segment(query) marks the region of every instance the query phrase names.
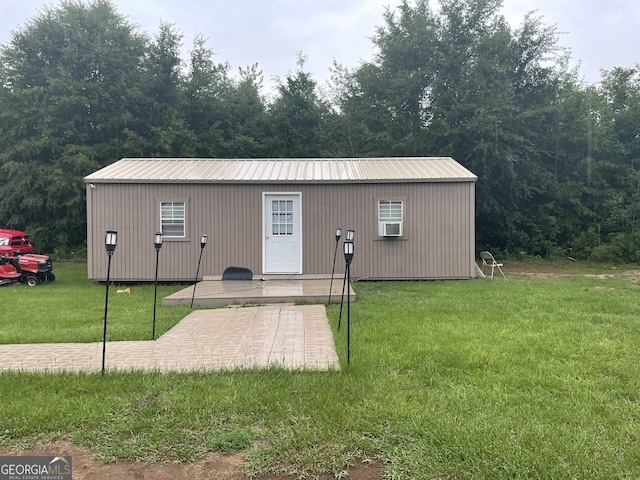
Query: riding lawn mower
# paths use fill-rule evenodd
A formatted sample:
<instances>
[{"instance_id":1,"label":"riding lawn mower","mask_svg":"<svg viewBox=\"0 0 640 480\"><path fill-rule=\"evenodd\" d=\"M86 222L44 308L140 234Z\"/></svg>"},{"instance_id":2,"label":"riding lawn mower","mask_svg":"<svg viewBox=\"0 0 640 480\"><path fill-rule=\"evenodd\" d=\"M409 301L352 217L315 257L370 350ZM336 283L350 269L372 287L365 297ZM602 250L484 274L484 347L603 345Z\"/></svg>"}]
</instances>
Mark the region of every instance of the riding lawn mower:
<instances>
[{"instance_id":1,"label":"riding lawn mower","mask_svg":"<svg viewBox=\"0 0 640 480\"><path fill-rule=\"evenodd\" d=\"M14 230L0 229L0 286L18 282L23 283L29 286L36 286L43 282L55 281L55 277L50 257L44 255L32 253L33 249L28 234Z\"/></svg>"}]
</instances>

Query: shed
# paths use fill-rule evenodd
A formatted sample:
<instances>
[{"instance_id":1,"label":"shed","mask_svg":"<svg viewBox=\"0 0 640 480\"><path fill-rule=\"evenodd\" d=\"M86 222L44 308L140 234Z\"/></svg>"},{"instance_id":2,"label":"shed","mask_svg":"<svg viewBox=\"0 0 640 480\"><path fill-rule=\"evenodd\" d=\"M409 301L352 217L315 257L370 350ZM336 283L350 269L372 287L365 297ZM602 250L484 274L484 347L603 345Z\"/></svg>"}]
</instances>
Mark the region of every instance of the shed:
<instances>
[{"instance_id":1,"label":"shed","mask_svg":"<svg viewBox=\"0 0 640 480\"><path fill-rule=\"evenodd\" d=\"M106 280L107 265L104 241L106 229L118 231L117 249L112 259L111 278L117 281L153 281L155 273L154 232L162 231L165 239L160 254L158 278L164 281L193 281L200 251L200 236L207 233L209 241L202 253L201 276L220 276L228 266L246 267L262 279L270 275L319 277L331 275L336 244L335 233L337 227L355 230L355 254L351 269L351 277L363 279L459 279L475 277L475 175L450 157L401 157L397 158L274 159L124 158L85 177L87 206L88 274L90 279ZM336 272L344 272L344 260L339 246Z\"/></svg>"}]
</instances>

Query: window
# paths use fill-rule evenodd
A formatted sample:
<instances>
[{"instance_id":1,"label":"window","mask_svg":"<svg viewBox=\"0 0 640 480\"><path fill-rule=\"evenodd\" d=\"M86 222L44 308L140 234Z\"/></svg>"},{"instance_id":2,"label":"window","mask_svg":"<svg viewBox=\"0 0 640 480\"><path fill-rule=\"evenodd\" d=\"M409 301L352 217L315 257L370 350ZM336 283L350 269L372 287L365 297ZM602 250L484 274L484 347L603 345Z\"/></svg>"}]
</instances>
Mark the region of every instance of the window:
<instances>
[{"instance_id":1,"label":"window","mask_svg":"<svg viewBox=\"0 0 640 480\"><path fill-rule=\"evenodd\" d=\"M385 237L393 237L402 236L403 232L403 201L395 200L380 200L378 204L379 235Z\"/></svg>"},{"instance_id":2,"label":"window","mask_svg":"<svg viewBox=\"0 0 640 480\"><path fill-rule=\"evenodd\" d=\"M185 202L161 202L160 207L161 231L165 237L176 237L185 238Z\"/></svg>"},{"instance_id":3,"label":"window","mask_svg":"<svg viewBox=\"0 0 640 480\"><path fill-rule=\"evenodd\" d=\"M293 235L294 231L293 211L293 200L272 200L272 235L277 236L288 236Z\"/></svg>"}]
</instances>

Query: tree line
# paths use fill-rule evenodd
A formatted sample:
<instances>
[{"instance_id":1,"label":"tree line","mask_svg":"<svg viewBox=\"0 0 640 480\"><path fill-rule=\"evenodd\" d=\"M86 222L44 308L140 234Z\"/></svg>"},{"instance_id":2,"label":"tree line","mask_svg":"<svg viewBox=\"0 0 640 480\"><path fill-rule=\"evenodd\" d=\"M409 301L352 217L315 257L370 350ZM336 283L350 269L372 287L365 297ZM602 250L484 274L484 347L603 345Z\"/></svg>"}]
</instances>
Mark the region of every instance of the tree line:
<instances>
[{"instance_id":1,"label":"tree line","mask_svg":"<svg viewBox=\"0 0 640 480\"><path fill-rule=\"evenodd\" d=\"M387 11L373 37L377 54L356 67L333 64L331 80L319 86L300 55L294 70L278 81L274 94L266 97L259 64L238 68L235 74L230 64L216 62L203 37L195 37L188 59L180 58L183 36L174 24L161 24L153 37L139 31L107 0L68 0L42 11L14 33L0 52L0 226L29 230L39 250L52 252L81 248L86 243L86 210L82 177L123 157L217 157L221 158L423 156L451 156L476 174L476 235L478 248L514 255L567 256L600 261L640 261L640 66L603 71L598 84L585 84L570 63L570 52L560 45L558 27L545 24L539 16L530 13L514 28L501 15L502 0L440 0L434 9L427 0L404 0L398 8Z\"/></svg>"}]
</instances>

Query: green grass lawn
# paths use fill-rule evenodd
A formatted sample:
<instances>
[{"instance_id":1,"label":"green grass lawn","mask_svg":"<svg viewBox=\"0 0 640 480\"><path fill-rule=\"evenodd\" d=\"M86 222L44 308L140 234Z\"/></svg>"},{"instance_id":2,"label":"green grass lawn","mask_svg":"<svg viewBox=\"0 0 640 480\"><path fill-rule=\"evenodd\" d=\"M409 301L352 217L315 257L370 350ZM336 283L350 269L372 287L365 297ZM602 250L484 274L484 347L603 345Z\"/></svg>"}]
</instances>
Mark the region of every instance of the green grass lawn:
<instances>
[{"instance_id":1,"label":"green grass lawn","mask_svg":"<svg viewBox=\"0 0 640 480\"><path fill-rule=\"evenodd\" d=\"M73 263L54 263L55 281L34 287L19 285L1 287L0 296L4 299L0 324L0 344L21 343L88 342L102 341L106 290L105 284L87 280L87 264ZM108 327L108 341L151 339L153 326L153 308L154 284L126 285L111 284L109 290ZM185 287L185 285L159 284L157 295L156 324L156 336L162 335L190 311L187 305L174 308L161 308L162 298ZM129 287L131 293L117 293Z\"/></svg>"},{"instance_id":2,"label":"green grass lawn","mask_svg":"<svg viewBox=\"0 0 640 480\"><path fill-rule=\"evenodd\" d=\"M280 369L184 373L130 373L88 374L0 373L0 444L25 445L64 438L91 448L109 462L120 457L147 461L194 460L213 450L228 452L245 448L249 474L288 473L303 477L330 471L339 476L354 458L382 460L389 479L537 479L589 479L640 478L640 372L640 320L638 316L640 293L636 277L620 274L607 278L580 275L552 278L513 276L491 280L413 282L362 282L354 285L358 298L351 308L352 333L351 364L347 366L345 319L337 333L338 305L328 309L342 365L342 372L293 372ZM11 314L0 319L0 342L63 341L99 341L104 304L104 286L87 281L83 265L56 265L57 282L35 288L12 287L0 291ZM110 325L120 322L118 339L148 338L153 294L152 286L133 286L131 295L110 293ZM165 331L187 312L164 307L157 313ZM162 286L165 295L179 287Z\"/></svg>"}]
</instances>

